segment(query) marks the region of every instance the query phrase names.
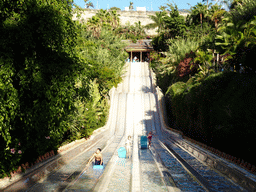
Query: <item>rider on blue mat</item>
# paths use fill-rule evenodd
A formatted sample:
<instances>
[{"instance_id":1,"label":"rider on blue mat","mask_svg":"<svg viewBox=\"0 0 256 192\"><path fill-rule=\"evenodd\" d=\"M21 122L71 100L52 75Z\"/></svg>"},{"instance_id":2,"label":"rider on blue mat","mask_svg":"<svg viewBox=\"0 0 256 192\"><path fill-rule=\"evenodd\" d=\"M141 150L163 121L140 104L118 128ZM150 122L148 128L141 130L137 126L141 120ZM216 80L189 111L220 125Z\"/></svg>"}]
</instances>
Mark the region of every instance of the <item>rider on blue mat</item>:
<instances>
[{"instance_id":1,"label":"rider on blue mat","mask_svg":"<svg viewBox=\"0 0 256 192\"><path fill-rule=\"evenodd\" d=\"M103 158L101 153L101 149L99 147L96 152L97 153L94 153L91 159L95 158L95 165L103 165Z\"/></svg>"}]
</instances>

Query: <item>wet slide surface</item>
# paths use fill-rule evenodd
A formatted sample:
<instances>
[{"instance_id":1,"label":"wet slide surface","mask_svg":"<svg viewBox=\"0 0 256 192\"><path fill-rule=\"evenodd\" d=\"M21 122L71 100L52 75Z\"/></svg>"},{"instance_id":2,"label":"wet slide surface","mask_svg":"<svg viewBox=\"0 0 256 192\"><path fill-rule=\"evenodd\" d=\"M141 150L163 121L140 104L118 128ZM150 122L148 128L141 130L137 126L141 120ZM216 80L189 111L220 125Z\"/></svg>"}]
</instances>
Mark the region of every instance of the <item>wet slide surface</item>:
<instances>
[{"instance_id":1,"label":"wet slide surface","mask_svg":"<svg viewBox=\"0 0 256 192\"><path fill-rule=\"evenodd\" d=\"M48 176L25 191L89 191L148 191L152 192L173 191L247 191L222 175L208 167L186 151L178 146L172 139L180 139L177 135L166 133L161 126L158 108L157 109L156 95L153 91L152 84L152 79L149 68L148 63L126 63L126 71L123 80L114 91L113 97L111 99L111 105L107 131L105 131L104 136L87 149L79 154L61 168ZM95 170L92 168L93 164L87 162L99 146L102 150L104 170ZM118 148L125 146L126 139L129 135L132 136L132 145L131 158L119 158L117 152ZM153 131L154 135L152 141L152 146L148 149L140 149L139 141L141 135L147 135L148 131Z\"/></svg>"}]
</instances>

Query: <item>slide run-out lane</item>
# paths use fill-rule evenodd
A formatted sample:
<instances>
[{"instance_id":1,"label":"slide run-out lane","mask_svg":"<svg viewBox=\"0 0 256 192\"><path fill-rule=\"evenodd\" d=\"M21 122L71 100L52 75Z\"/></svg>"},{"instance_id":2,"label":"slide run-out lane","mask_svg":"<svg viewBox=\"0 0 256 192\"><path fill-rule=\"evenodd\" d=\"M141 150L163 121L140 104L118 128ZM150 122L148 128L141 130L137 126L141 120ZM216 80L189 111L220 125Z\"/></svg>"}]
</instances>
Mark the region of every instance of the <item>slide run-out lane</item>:
<instances>
[{"instance_id":1,"label":"slide run-out lane","mask_svg":"<svg viewBox=\"0 0 256 192\"><path fill-rule=\"evenodd\" d=\"M148 63L126 63L126 72L122 81L114 91L113 98L111 98L111 105L108 123L108 130L103 138L96 144L73 159L59 170L54 173L32 187L27 191L133 191L202 191L247 191L215 171L209 168L175 143L171 135L164 131L161 125L156 99L156 94L153 92L152 79ZM85 164L98 147L103 149L102 153L105 167L104 172L100 170L93 170L91 163L87 165ZM127 136L131 134L133 143L132 150L132 158L118 158L117 148L124 147ZM146 135L149 131L152 131L157 135L152 138L152 147L149 149L140 149L138 144L141 135Z\"/></svg>"}]
</instances>

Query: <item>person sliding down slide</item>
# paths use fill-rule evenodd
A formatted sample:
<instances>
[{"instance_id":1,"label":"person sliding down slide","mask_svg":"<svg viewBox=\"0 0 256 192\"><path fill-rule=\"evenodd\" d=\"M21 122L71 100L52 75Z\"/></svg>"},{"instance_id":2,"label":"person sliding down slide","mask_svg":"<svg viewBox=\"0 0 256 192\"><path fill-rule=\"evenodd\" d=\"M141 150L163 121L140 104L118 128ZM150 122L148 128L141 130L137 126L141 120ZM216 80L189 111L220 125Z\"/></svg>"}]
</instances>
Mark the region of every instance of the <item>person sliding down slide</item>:
<instances>
[{"instance_id":1,"label":"person sliding down slide","mask_svg":"<svg viewBox=\"0 0 256 192\"><path fill-rule=\"evenodd\" d=\"M150 131L147 138L148 138L149 142L149 148L151 145L152 136L154 135L157 136Z\"/></svg>"},{"instance_id":2,"label":"person sliding down slide","mask_svg":"<svg viewBox=\"0 0 256 192\"><path fill-rule=\"evenodd\" d=\"M95 164L93 165L103 165L103 158L101 153L101 149L99 147L96 152L97 153L94 153L90 160L89 159L89 163L94 157L95 159Z\"/></svg>"},{"instance_id":3,"label":"person sliding down slide","mask_svg":"<svg viewBox=\"0 0 256 192\"><path fill-rule=\"evenodd\" d=\"M132 145L131 136L129 135L125 144L126 145L127 157L130 158L131 156L131 147Z\"/></svg>"}]
</instances>

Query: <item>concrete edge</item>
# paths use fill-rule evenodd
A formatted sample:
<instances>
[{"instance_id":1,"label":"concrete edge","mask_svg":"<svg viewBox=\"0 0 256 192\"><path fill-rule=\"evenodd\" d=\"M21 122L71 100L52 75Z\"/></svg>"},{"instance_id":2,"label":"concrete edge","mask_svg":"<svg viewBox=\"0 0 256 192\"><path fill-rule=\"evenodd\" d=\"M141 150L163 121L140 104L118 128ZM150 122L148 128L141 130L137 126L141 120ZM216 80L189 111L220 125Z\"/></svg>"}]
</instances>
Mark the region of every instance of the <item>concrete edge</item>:
<instances>
[{"instance_id":1,"label":"concrete edge","mask_svg":"<svg viewBox=\"0 0 256 192\"><path fill-rule=\"evenodd\" d=\"M53 156L42 162L37 164L32 167L28 169L27 169L25 173L21 173L11 178L6 178L2 179L2 182L0 179L0 190L7 191L13 191L10 188L26 186L26 187L31 186L38 181L42 179L48 175L52 172L57 170L60 168L76 156L70 155L69 154L73 152L78 153L82 152L87 146L88 142L92 142L96 137L100 137L104 132L108 130L109 126L110 123L109 118L111 112L109 110L109 113L106 125L93 131L93 134L88 138L90 139L82 139L74 141L64 146L60 147L60 151L57 155ZM113 98L112 100L115 90L114 86L110 91L111 96L110 101L112 104ZM72 157L73 158L68 158L68 156Z\"/></svg>"},{"instance_id":2,"label":"concrete edge","mask_svg":"<svg viewBox=\"0 0 256 192\"><path fill-rule=\"evenodd\" d=\"M154 146L153 142L151 146L149 149L151 152L154 160L156 164L161 175L162 180L164 183L166 187L169 192L178 192L182 191L180 189L176 187L175 183L168 169L165 167L163 162L162 161L162 160L159 155L156 151L154 147ZM175 186L171 186L167 184L168 182L173 185Z\"/></svg>"},{"instance_id":3,"label":"concrete edge","mask_svg":"<svg viewBox=\"0 0 256 192\"><path fill-rule=\"evenodd\" d=\"M1 190L6 191L12 191L12 192L21 190L22 189L31 187L34 184L39 181L43 179L48 175L56 171L66 164L71 160L81 153L83 151L89 147L93 142L93 140L89 140L89 141L83 143L67 151L66 150L64 154L59 154L55 156L49 161L46 162L39 167L32 170L28 172L23 174L20 178L14 181L13 181L8 185L2 188ZM104 132L101 133L94 137L100 139L104 136Z\"/></svg>"},{"instance_id":4,"label":"concrete edge","mask_svg":"<svg viewBox=\"0 0 256 192\"><path fill-rule=\"evenodd\" d=\"M169 134L174 135L179 138L179 141L176 140L180 145L186 149L197 158L205 163L209 166L220 172L232 180L239 185L250 191L256 191L256 181L253 179L246 176L251 174L243 168L244 172L239 171L239 170L229 166L227 165L231 163L223 159L218 158L218 159L213 156L215 155L208 151L207 152L207 153L202 150L199 146L196 147L190 144L184 139L183 134L182 132L173 129L168 127L165 121L165 117L163 117L163 110L165 109L163 106L162 100L164 100L164 98L163 94L158 86L156 86L155 81L155 76L152 70L151 68L150 71L151 75L153 87L155 88L153 90L156 96L157 106L159 112L160 120L161 127L162 131L168 132Z\"/></svg>"}]
</instances>

